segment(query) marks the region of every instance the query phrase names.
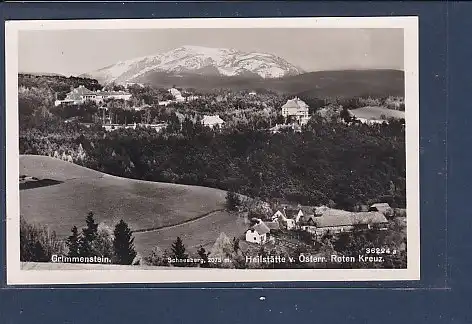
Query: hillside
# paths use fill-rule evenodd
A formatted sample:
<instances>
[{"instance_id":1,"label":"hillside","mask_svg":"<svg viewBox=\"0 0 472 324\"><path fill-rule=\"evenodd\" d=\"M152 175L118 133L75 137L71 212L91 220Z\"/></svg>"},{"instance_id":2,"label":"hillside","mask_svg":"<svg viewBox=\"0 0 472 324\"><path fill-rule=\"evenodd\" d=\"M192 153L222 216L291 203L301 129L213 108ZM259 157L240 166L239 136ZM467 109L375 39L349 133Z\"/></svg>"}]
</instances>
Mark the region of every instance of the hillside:
<instances>
[{"instance_id":1,"label":"hillside","mask_svg":"<svg viewBox=\"0 0 472 324\"><path fill-rule=\"evenodd\" d=\"M79 227L83 226L86 214L93 210L97 222L113 226L121 219L127 222L134 231L182 224L168 230L164 229L142 233L136 233L136 248L139 253L149 252L155 244L167 249L178 234L191 240L190 245L205 244L215 239L221 230L229 230L239 228L234 217L223 211L226 193L221 190L203 187L152 182L115 177L52 158L43 156L23 155L20 159L20 174L41 179L49 179L61 181L57 184L19 191L21 214L29 222L36 222L47 226L56 231L59 237L64 238L70 234L70 229L75 225ZM205 214L209 215L196 222L184 223L200 217Z\"/></svg>"},{"instance_id":2,"label":"hillside","mask_svg":"<svg viewBox=\"0 0 472 324\"><path fill-rule=\"evenodd\" d=\"M137 81L157 87L167 88L173 86L203 90L210 90L220 88L226 88L234 90L256 90L260 89L269 90L305 97L315 97L319 98L369 96L375 97L404 96L404 72L395 70L346 70L344 71L326 71L306 73L294 76L272 79L265 79L243 76L226 77L222 76L205 76L193 74L182 74L178 76L174 74L159 72L151 72L143 74Z\"/></svg>"}]
</instances>

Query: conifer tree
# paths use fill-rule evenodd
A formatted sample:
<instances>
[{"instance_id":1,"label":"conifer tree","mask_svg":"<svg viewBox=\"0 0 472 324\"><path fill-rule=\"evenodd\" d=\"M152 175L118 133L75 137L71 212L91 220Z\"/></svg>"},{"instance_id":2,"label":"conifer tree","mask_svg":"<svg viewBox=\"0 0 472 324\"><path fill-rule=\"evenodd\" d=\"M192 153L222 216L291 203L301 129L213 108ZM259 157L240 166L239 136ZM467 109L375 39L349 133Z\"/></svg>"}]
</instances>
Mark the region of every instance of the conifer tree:
<instances>
[{"instance_id":1,"label":"conifer tree","mask_svg":"<svg viewBox=\"0 0 472 324\"><path fill-rule=\"evenodd\" d=\"M114 238L113 245L115 258L115 262L118 264L128 265L132 264L135 257L137 253L134 247L134 237L132 236L132 232L128 226L127 223L121 220L116 226L114 232Z\"/></svg>"},{"instance_id":2,"label":"conifer tree","mask_svg":"<svg viewBox=\"0 0 472 324\"><path fill-rule=\"evenodd\" d=\"M70 257L76 257L80 255L80 238L78 233L78 229L75 225L71 230L72 234L68 237L66 244L69 250L68 255Z\"/></svg>"},{"instance_id":3,"label":"conifer tree","mask_svg":"<svg viewBox=\"0 0 472 324\"><path fill-rule=\"evenodd\" d=\"M86 219L86 227L82 231L82 238L80 241L80 247L79 249L80 255L85 257L89 256L93 256L93 244L97 237L98 231L98 225L95 221L93 212L89 212Z\"/></svg>"},{"instance_id":4,"label":"conifer tree","mask_svg":"<svg viewBox=\"0 0 472 324\"><path fill-rule=\"evenodd\" d=\"M207 253L205 249L201 246L200 247L197 251L197 252L199 256L202 260L203 261L201 265L201 267L207 267L209 266L208 257L209 253Z\"/></svg>"},{"instance_id":5,"label":"conifer tree","mask_svg":"<svg viewBox=\"0 0 472 324\"><path fill-rule=\"evenodd\" d=\"M184 259L188 258L188 254L186 253L186 249L180 237L177 237L176 241L172 244L171 251L172 249L172 258L180 259Z\"/></svg>"}]
</instances>

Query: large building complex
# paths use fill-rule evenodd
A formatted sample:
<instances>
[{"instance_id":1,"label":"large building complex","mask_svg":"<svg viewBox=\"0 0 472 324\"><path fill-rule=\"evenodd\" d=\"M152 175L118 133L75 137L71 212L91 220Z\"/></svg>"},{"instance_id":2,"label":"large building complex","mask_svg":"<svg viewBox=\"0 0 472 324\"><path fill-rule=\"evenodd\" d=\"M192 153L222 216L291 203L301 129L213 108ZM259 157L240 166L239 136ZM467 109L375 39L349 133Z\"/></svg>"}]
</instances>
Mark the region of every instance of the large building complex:
<instances>
[{"instance_id":1,"label":"large building complex","mask_svg":"<svg viewBox=\"0 0 472 324\"><path fill-rule=\"evenodd\" d=\"M80 87L74 89L65 96L67 97L63 100L55 100L55 106L59 106L61 104L82 104L87 101L93 101L99 104L103 102L108 99L116 99L129 100L132 96L130 93L122 91L92 91L88 89L82 85L78 86Z\"/></svg>"}]
</instances>

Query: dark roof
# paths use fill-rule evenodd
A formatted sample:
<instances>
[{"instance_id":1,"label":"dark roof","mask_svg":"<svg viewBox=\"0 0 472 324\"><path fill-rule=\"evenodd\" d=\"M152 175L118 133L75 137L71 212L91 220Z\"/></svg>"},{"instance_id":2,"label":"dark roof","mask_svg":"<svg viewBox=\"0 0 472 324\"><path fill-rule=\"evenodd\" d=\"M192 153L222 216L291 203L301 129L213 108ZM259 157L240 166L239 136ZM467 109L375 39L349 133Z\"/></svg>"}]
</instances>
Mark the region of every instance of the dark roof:
<instances>
[{"instance_id":1,"label":"dark roof","mask_svg":"<svg viewBox=\"0 0 472 324\"><path fill-rule=\"evenodd\" d=\"M285 209L285 214L287 218L295 218L297 215L299 211L299 209ZM282 213L284 212L282 209Z\"/></svg>"},{"instance_id":2,"label":"dark roof","mask_svg":"<svg viewBox=\"0 0 472 324\"><path fill-rule=\"evenodd\" d=\"M252 226L251 229L253 229L259 233L261 235L269 233L270 231L269 227L263 222L259 222L258 224Z\"/></svg>"}]
</instances>

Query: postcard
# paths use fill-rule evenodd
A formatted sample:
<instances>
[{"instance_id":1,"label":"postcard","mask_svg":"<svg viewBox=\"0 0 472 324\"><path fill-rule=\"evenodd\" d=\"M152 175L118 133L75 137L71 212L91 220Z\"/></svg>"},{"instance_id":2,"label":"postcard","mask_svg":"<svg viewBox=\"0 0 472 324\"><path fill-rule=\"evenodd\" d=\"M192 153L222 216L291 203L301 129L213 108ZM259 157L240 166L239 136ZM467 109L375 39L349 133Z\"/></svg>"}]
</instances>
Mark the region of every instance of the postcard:
<instances>
[{"instance_id":1,"label":"postcard","mask_svg":"<svg viewBox=\"0 0 472 324\"><path fill-rule=\"evenodd\" d=\"M30 20L6 22L6 213L7 285L63 284L324 281L420 280L418 17L239 18L221 19Z\"/></svg>"}]
</instances>

